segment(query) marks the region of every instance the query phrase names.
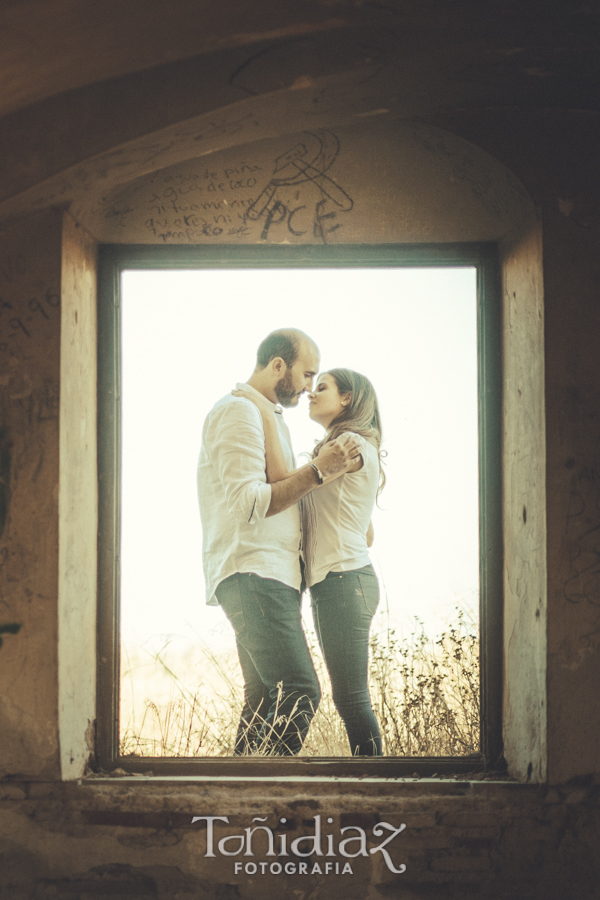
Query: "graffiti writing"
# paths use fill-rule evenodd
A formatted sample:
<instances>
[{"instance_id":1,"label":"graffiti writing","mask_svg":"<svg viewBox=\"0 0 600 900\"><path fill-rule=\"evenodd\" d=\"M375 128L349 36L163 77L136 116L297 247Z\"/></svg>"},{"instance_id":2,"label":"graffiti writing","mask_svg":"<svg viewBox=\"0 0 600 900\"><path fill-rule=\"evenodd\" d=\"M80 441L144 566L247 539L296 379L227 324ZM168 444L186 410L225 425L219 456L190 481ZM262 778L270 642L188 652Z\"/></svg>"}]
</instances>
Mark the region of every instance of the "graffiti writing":
<instances>
[{"instance_id":1,"label":"graffiti writing","mask_svg":"<svg viewBox=\"0 0 600 900\"><path fill-rule=\"evenodd\" d=\"M346 191L327 174L338 157L340 146L337 136L329 131L306 132L306 140L299 142L276 159L271 179L247 211L246 218L251 221L264 220L261 239L266 241L273 225L284 225L289 233L295 237L303 236L309 230L295 224L297 215L306 218L300 214L308 208L308 203L297 203L293 205L287 198L293 188L311 187L316 190L316 200L311 200L312 228L313 237L327 244L327 235L341 227L341 223L335 221L340 212L350 212L353 207L353 201ZM296 193L296 201L300 198L299 189Z\"/></svg>"},{"instance_id":2,"label":"graffiti writing","mask_svg":"<svg viewBox=\"0 0 600 900\"><path fill-rule=\"evenodd\" d=\"M14 303L0 296L0 321L4 319L8 327L8 337L13 337L20 334L31 340L32 334L32 329L35 325L36 320L42 319L49 320L52 310L58 308L60 304L60 295L50 287L41 298L31 298L27 304L27 310L19 315ZM5 341L1 343L0 350L4 348Z\"/></svg>"}]
</instances>

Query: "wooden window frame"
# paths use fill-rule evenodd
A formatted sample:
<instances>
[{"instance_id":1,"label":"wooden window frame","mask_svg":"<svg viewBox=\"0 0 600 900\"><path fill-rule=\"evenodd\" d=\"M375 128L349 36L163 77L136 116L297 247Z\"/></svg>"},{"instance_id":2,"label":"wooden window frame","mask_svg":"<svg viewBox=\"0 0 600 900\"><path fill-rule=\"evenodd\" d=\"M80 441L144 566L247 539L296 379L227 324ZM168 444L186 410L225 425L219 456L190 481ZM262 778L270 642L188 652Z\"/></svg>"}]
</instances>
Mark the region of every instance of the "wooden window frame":
<instances>
[{"instance_id":1,"label":"wooden window frame","mask_svg":"<svg viewBox=\"0 0 600 900\"><path fill-rule=\"evenodd\" d=\"M503 628L502 451L502 324L500 274L496 243L472 243L306 246L257 245L167 246L143 245L101 245L99 249L98 318L98 461L99 497L97 728L96 760L103 771L125 768L130 773L151 771L156 776L256 777L399 778L504 771L502 748L502 635ZM470 756L451 757L309 758L238 758L119 757L119 716L120 450L120 365L121 353L120 304L121 272L126 269L274 268L443 267L476 267L477 273L479 465L480 515L480 646L481 752Z\"/></svg>"}]
</instances>

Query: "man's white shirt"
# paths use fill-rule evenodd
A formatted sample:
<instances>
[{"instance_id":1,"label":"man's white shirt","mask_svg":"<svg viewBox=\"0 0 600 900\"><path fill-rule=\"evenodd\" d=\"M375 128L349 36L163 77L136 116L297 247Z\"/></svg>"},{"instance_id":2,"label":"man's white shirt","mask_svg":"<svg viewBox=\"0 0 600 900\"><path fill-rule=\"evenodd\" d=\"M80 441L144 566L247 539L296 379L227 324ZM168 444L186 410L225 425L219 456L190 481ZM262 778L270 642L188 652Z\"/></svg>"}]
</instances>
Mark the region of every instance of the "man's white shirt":
<instances>
[{"instance_id":1,"label":"man's white shirt","mask_svg":"<svg viewBox=\"0 0 600 900\"><path fill-rule=\"evenodd\" d=\"M249 400L228 394L216 403L205 420L198 469L198 494L203 532L203 560L207 604L217 605L215 591L221 581L235 573L252 573L265 578L272 578L299 590L301 581L299 558L300 536L300 517L297 503L270 518L265 518L271 499L271 486L266 482L264 430L260 410ZM296 468L289 432L281 414L277 414L276 419L287 465L291 469ZM255 390L247 384L237 384L249 391Z\"/></svg>"}]
</instances>

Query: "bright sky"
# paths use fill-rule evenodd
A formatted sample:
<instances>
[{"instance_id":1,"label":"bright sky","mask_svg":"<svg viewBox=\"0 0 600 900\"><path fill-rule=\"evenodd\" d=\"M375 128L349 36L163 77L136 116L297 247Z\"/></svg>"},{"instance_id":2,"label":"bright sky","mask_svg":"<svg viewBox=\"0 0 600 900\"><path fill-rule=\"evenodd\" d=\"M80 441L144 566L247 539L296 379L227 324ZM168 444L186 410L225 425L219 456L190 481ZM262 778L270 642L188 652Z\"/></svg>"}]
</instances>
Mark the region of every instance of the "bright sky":
<instances>
[{"instance_id":1,"label":"bright sky","mask_svg":"<svg viewBox=\"0 0 600 900\"><path fill-rule=\"evenodd\" d=\"M478 601L478 508L476 274L473 268L417 269L413 268L130 271L123 274L123 418L121 623L124 638L143 642L158 635L201 636L208 644L233 647L233 634L219 607L205 607L201 554L201 532L196 493L196 469L204 418L214 403L253 371L257 346L270 330L296 326L310 335L320 347L322 370L342 366L360 371L372 380L380 401L388 482L373 516L375 536L372 558L382 585L381 606L405 635L413 630L415 616L424 622L430 636L442 629L457 604L476 610ZM311 449L323 431L309 419L305 397L297 409L285 411L296 453Z\"/></svg>"}]
</instances>

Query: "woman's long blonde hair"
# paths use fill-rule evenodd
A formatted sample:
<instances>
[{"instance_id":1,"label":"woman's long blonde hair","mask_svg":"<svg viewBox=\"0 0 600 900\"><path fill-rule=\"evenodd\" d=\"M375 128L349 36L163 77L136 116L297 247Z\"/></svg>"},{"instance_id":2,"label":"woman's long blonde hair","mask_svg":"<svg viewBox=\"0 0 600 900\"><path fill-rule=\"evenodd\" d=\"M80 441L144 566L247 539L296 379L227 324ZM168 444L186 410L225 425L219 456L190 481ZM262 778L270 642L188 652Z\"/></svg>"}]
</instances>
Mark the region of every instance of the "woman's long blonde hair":
<instances>
[{"instance_id":1,"label":"woman's long blonde hair","mask_svg":"<svg viewBox=\"0 0 600 900\"><path fill-rule=\"evenodd\" d=\"M329 424L325 436L316 445L312 453L312 459L316 456L322 446L345 432L353 432L361 435L375 446L378 453L379 465L379 482L377 497L383 488L386 480L382 465L382 457L386 453L381 451L382 431L377 397L372 384L365 376L352 370L341 368L336 368L323 373L332 376L340 394L350 394L349 402L340 414ZM309 492L300 502L302 529L302 542L304 562L309 576L315 558L317 525L313 498Z\"/></svg>"},{"instance_id":2,"label":"woman's long blonde hair","mask_svg":"<svg viewBox=\"0 0 600 900\"><path fill-rule=\"evenodd\" d=\"M353 432L361 435L376 447L378 452L380 477L378 491L378 496L387 481L382 466L382 453L381 449L382 435L381 421L376 393L372 384L364 375L349 369L335 368L321 374L330 375L334 380L340 394L350 394L350 400L343 410L328 426L325 436L317 443L312 454L313 459L324 444L335 439L344 432Z\"/></svg>"}]
</instances>

